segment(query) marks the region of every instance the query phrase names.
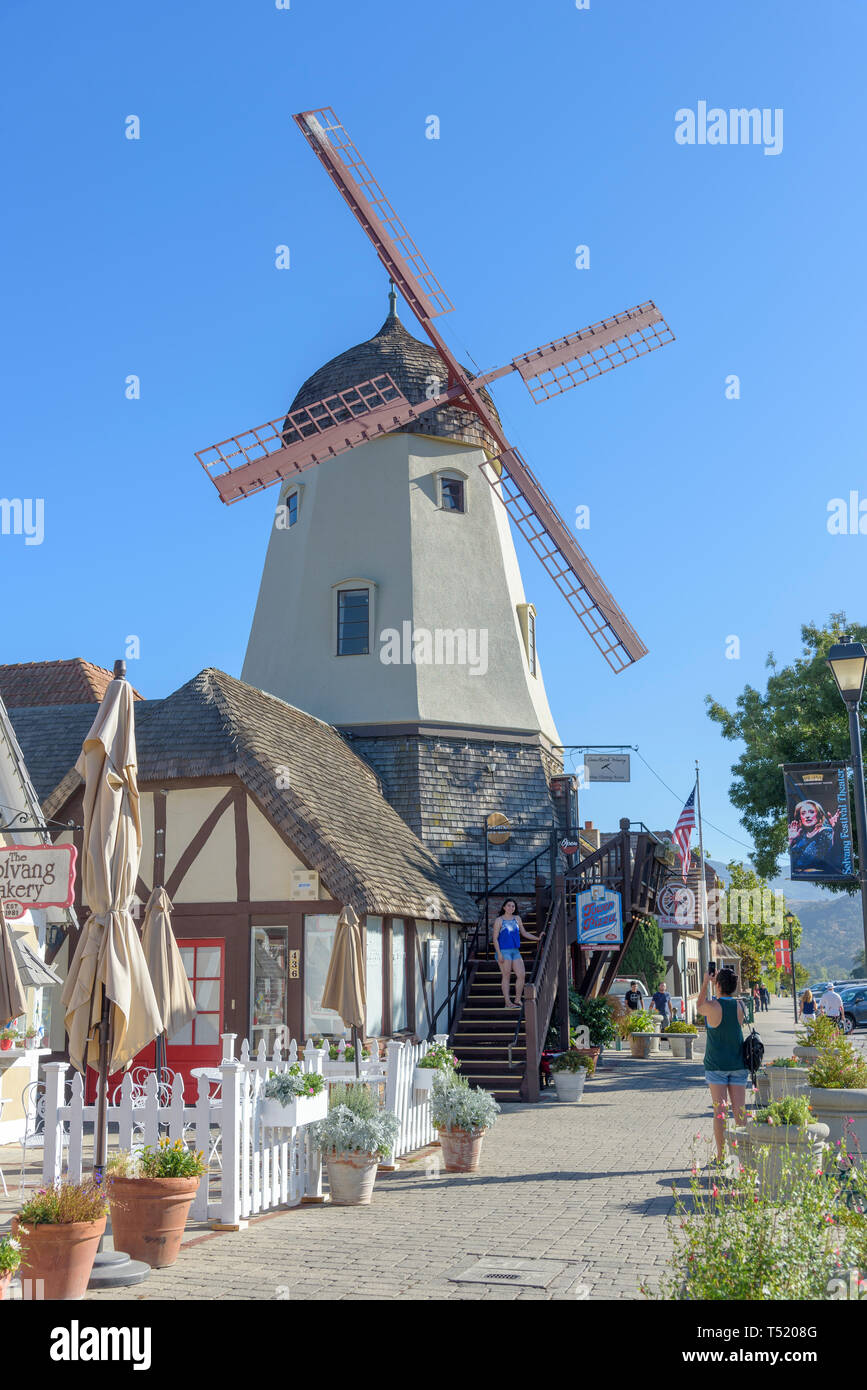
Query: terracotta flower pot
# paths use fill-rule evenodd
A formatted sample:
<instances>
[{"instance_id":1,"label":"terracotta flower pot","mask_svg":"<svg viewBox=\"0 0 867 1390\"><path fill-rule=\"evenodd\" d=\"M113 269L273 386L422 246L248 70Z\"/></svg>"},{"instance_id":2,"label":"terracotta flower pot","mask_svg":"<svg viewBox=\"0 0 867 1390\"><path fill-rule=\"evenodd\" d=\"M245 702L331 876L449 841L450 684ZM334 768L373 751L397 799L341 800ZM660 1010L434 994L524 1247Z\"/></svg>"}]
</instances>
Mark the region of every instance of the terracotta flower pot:
<instances>
[{"instance_id":1,"label":"terracotta flower pot","mask_svg":"<svg viewBox=\"0 0 867 1390\"><path fill-rule=\"evenodd\" d=\"M6 1301L9 1287L12 1277L12 1271L10 1270L0 1274L0 1301Z\"/></svg>"},{"instance_id":2,"label":"terracotta flower pot","mask_svg":"<svg viewBox=\"0 0 867 1390\"><path fill-rule=\"evenodd\" d=\"M474 1172L478 1170L485 1131L471 1132L460 1129L446 1130L442 1128L438 1131L444 1162L446 1172Z\"/></svg>"},{"instance_id":3,"label":"terracotta flower pot","mask_svg":"<svg viewBox=\"0 0 867 1390\"><path fill-rule=\"evenodd\" d=\"M115 1249L156 1268L168 1267L176 1261L190 1208L199 1184L200 1178L167 1177L151 1178L112 1178L109 1196L114 1244Z\"/></svg>"},{"instance_id":4,"label":"terracotta flower pot","mask_svg":"<svg viewBox=\"0 0 867 1390\"><path fill-rule=\"evenodd\" d=\"M33 1299L58 1300L76 1300L82 1298L86 1291L99 1241L105 1229L106 1219L104 1215L96 1221L61 1224L29 1224L22 1227L17 1217L13 1218L12 1234L21 1241L21 1262L19 1273L26 1294ZM28 1280L32 1282L28 1291Z\"/></svg>"},{"instance_id":5,"label":"terracotta flower pot","mask_svg":"<svg viewBox=\"0 0 867 1390\"><path fill-rule=\"evenodd\" d=\"M378 1155L369 1153L356 1153L348 1152L339 1154L335 1151L326 1154L326 1163L332 1204L342 1206L365 1205L370 1204L379 1161Z\"/></svg>"}]
</instances>

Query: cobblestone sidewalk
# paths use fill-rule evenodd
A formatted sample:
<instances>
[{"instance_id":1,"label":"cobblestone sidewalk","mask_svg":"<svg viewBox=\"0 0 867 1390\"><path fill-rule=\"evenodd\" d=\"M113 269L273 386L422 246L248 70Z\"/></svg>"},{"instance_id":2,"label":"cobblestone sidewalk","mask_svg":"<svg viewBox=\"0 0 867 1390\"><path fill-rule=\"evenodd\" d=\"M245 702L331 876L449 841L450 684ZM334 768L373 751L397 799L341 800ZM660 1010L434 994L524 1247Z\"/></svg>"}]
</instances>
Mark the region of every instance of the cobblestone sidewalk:
<instances>
[{"instance_id":1,"label":"cobblestone sidewalk","mask_svg":"<svg viewBox=\"0 0 867 1390\"><path fill-rule=\"evenodd\" d=\"M559 1105L550 1092L538 1106L508 1106L485 1142L481 1172L471 1177L440 1172L437 1148L404 1162L397 1173L379 1175L370 1208L306 1207L263 1217L238 1234L193 1234L173 1268L152 1274L147 1284L111 1295L129 1300L208 1299L635 1299L643 1282L657 1282L669 1254L664 1221L672 1209L672 1185L688 1186L693 1149L708 1154L712 1120L701 1062L677 1062L664 1055L640 1063L624 1053L609 1052L579 1105ZM561 1265L542 1264L543 1276L554 1275L546 1288L529 1288L506 1281L484 1285L450 1282L483 1256L528 1257ZM758 1021L769 1058L791 1051L794 1029L790 1004L778 1000ZM87 1296L103 1302L109 1294Z\"/></svg>"}]
</instances>

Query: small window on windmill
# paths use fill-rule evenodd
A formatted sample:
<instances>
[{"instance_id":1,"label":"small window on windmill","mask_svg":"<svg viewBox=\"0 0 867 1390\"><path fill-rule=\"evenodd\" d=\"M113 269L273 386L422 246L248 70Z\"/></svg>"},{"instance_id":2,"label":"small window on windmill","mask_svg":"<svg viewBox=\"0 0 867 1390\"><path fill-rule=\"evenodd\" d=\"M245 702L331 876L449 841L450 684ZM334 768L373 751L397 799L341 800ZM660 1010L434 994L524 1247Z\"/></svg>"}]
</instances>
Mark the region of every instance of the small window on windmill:
<instances>
[{"instance_id":1,"label":"small window on windmill","mask_svg":"<svg viewBox=\"0 0 867 1390\"><path fill-rule=\"evenodd\" d=\"M298 521L299 495L297 491L293 491L292 493L288 494L285 500L285 505L287 513L286 522L287 526L291 527Z\"/></svg>"},{"instance_id":2,"label":"small window on windmill","mask_svg":"<svg viewBox=\"0 0 867 1390\"><path fill-rule=\"evenodd\" d=\"M338 590L337 655L369 654L369 591L365 589L353 590Z\"/></svg>"},{"instance_id":3,"label":"small window on windmill","mask_svg":"<svg viewBox=\"0 0 867 1390\"><path fill-rule=\"evenodd\" d=\"M518 619L526 654L529 672L533 677L537 677L536 628L536 610L532 604L522 603L517 606Z\"/></svg>"},{"instance_id":4,"label":"small window on windmill","mask_svg":"<svg viewBox=\"0 0 867 1390\"><path fill-rule=\"evenodd\" d=\"M446 475L441 475L440 482L441 508L446 511L463 513L466 509L465 500L465 486L464 479L458 476Z\"/></svg>"}]
</instances>

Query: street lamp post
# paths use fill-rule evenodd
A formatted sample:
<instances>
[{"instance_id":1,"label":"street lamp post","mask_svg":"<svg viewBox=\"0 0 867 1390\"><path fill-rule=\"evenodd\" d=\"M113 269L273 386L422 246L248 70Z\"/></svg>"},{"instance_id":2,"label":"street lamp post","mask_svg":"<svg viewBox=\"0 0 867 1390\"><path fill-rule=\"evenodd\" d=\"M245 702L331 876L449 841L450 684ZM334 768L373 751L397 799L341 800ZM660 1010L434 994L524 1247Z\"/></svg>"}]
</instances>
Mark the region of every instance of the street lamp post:
<instances>
[{"instance_id":1,"label":"street lamp post","mask_svg":"<svg viewBox=\"0 0 867 1390\"><path fill-rule=\"evenodd\" d=\"M790 950L790 956L792 987L794 1021L797 1026L798 1020L798 1001L796 979L796 966L794 949L793 930L795 915L788 911L785 915L785 919L788 929L788 935Z\"/></svg>"},{"instance_id":2,"label":"street lamp post","mask_svg":"<svg viewBox=\"0 0 867 1390\"><path fill-rule=\"evenodd\" d=\"M865 791L859 711L867 670L867 651L862 643L850 641L847 635L831 648L827 660L848 713L858 849L858 874L861 892L862 923L865 947L865 958L867 958L867 797Z\"/></svg>"}]
</instances>

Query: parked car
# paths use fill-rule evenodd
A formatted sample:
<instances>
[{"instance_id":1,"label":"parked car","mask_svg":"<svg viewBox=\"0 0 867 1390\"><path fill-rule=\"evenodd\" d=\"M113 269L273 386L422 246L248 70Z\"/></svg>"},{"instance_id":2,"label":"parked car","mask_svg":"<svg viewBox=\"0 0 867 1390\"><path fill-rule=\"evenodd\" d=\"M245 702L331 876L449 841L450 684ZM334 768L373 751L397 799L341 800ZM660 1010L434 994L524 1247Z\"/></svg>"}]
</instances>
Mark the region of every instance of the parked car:
<instances>
[{"instance_id":1,"label":"parked car","mask_svg":"<svg viewBox=\"0 0 867 1390\"><path fill-rule=\"evenodd\" d=\"M844 1027L847 1034L852 1032L856 1027L867 1027L867 985L858 987L840 990L840 995L843 1001L844 1009Z\"/></svg>"}]
</instances>

